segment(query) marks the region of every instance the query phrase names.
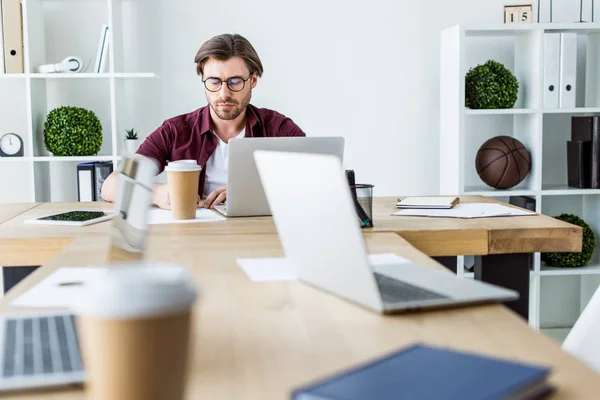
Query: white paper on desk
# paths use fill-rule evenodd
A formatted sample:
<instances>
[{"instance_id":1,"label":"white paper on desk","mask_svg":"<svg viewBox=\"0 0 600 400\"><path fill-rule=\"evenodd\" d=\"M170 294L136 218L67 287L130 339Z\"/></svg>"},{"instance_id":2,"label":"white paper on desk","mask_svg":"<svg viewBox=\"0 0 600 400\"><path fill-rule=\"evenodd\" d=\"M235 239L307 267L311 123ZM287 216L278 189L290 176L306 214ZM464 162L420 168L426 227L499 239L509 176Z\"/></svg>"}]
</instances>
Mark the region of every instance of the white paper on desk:
<instances>
[{"instance_id":1,"label":"white paper on desk","mask_svg":"<svg viewBox=\"0 0 600 400\"><path fill-rule=\"evenodd\" d=\"M276 258L263 258L237 259L238 264L252 281L257 282L288 281L297 279L297 272L292 264L284 257ZM371 267L394 264L401 264L412 263L412 261L403 257L397 255L393 253L368 254L368 261Z\"/></svg>"},{"instance_id":2,"label":"white paper on desk","mask_svg":"<svg viewBox=\"0 0 600 400\"><path fill-rule=\"evenodd\" d=\"M532 211L514 208L495 203L459 203L451 209L404 209L393 213L392 215L399 216L412 216L435 217L460 218L481 218L505 216L519 216L536 215Z\"/></svg>"},{"instance_id":3,"label":"white paper on desk","mask_svg":"<svg viewBox=\"0 0 600 400\"><path fill-rule=\"evenodd\" d=\"M177 220L173 219L171 210L158 210L154 209L149 212L148 216L149 220L148 224L162 224L185 223L208 222L214 222L225 221L226 218L209 209L201 208L196 209L196 218L188 220Z\"/></svg>"},{"instance_id":4,"label":"white paper on desk","mask_svg":"<svg viewBox=\"0 0 600 400\"><path fill-rule=\"evenodd\" d=\"M58 269L41 281L36 285L11 302L11 305L15 307L55 308L70 308L81 298L87 283L97 279L107 273L107 268L89 267L64 267ZM79 282L79 284L62 286L61 284Z\"/></svg>"}]
</instances>

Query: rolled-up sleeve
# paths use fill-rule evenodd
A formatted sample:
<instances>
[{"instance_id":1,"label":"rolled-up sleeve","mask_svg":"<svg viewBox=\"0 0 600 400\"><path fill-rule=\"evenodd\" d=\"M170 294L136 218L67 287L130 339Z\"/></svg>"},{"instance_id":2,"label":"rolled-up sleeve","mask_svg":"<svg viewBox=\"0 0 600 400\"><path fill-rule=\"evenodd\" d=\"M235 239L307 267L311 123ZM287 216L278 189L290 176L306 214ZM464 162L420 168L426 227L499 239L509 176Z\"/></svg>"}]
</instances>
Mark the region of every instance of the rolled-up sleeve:
<instances>
[{"instance_id":1,"label":"rolled-up sleeve","mask_svg":"<svg viewBox=\"0 0 600 400\"><path fill-rule=\"evenodd\" d=\"M172 131L169 123L165 121L163 124L154 131L146 138L138 149L136 153L154 159L158 162L159 168L158 174L162 172L167 164L167 162L171 160L171 154L173 139Z\"/></svg>"}]
</instances>

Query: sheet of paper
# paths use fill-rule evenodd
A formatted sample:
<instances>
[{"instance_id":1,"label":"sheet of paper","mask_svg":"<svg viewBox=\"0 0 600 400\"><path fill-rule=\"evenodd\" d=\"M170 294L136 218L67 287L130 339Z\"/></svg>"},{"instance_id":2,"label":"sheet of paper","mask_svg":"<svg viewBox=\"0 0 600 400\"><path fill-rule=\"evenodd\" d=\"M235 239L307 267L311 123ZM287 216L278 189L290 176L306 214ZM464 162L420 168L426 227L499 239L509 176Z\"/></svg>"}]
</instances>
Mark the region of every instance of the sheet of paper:
<instances>
[{"instance_id":1,"label":"sheet of paper","mask_svg":"<svg viewBox=\"0 0 600 400\"><path fill-rule=\"evenodd\" d=\"M87 283L100 278L103 275L107 273L107 268L87 267L64 267L58 269L29 290L12 301L11 305L15 307L27 307L44 308L48 307L69 308L73 306L78 299L80 299Z\"/></svg>"},{"instance_id":2,"label":"sheet of paper","mask_svg":"<svg viewBox=\"0 0 600 400\"><path fill-rule=\"evenodd\" d=\"M279 258L263 258L237 259L238 264L252 281L257 282L288 281L297 279L297 273L293 265L285 258L281 257ZM392 253L368 254L368 262L373 267L384 265L397 264L404 264L411 263L410 260Z\"/></svg>"},{"instance_id":3,"label":"sheet of paper","mask_svg":"<svg viewBox=\"0 0 600 400\"><path fill-rule=\"evenodd\" d=\"M399 216L412 216L435 217L460 218L480 218L504 216L520 216L535 215L533 211L518 209L495 203L461 203L450 209L404 209L393 213L392 215Z\"/></svg>"},{"instance_id":4,"label":"sheet of paper","mask_svg":"<svg viewBox=\"0 0 600 400\"><path fill-rule=\"evenodd\" d=\"M215 222L224 221L227 219L216 212L212 210L203 208L198 208L196 212L196 218L188 220L176 220L172 218L172 214L170 210L160 210L154 209L149 211L149 224L162 224L185 223L208 222Z\"/></svg>"},{"instance_id":5,"label":"sheet of paper","mask_svg":"<svg viewBox=\"0 0 600 400\"><path fill-rule=\"evenodd\" d=\"M297 279L297 274L291 263L288 263L287 259L283 257L279 258L263 258L241 259L237 259L238 264L252 281L258 282L283 281L293 280Z\"/></svg>"}]
</instances>

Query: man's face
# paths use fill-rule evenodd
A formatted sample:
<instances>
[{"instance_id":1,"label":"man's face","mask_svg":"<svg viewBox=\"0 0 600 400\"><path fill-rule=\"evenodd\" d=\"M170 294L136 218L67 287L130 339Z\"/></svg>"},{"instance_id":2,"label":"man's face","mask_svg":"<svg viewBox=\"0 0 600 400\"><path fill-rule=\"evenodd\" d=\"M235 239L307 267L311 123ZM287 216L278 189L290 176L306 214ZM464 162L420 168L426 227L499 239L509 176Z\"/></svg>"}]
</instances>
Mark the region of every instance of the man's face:
<instances>
[{"instance_id":1,"label":"man's face","mask_svg":"<svg viewBox=\"0 0 600 400\"><path fill-rule=\"evenodd\" d=\"M251 98L252 90L256 85L258 78L254 75L248 79L250 74L243 60L238 57L234 57L226 61L221 61L211 58L204 65L202 80L206 81L205 92L206 98L215 114L222 120L232 120L238 117L245 109L249 103ZM206 86L213 90L220 85L218 78L223 82L217 92L209 91ZM242 87L241 91L235 91Z\"/></svg>"}]
</instances>

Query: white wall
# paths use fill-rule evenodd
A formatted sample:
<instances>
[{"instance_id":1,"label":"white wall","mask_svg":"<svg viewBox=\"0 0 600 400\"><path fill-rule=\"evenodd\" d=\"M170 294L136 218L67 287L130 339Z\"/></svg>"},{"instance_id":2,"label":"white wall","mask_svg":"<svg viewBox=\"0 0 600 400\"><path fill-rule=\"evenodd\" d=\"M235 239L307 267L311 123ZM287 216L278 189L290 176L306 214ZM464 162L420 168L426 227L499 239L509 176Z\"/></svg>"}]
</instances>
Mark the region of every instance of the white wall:
<instances>
[{"instance_id":1,"label":"white wall","mask_svg":"<svg viewBox=\"0 0 600 400\"><path fill-rule=\"evenodd\" d=\"M222 33L240 33L251 41L263 61L265 72L253 94L252 104L277 110L292 118L310 136L343 135L346 139L345 167L355 169L359 181L375 184L375 195L433 194L438 192L439 67L439 33L442 28L459 23L502 23L504 0L443 0L427 1L401 0L341 1L306 0L293 2L277 0L231 0L227 2L202 2L187 0L162 0L163 36L161 46L164 56L161 64L162 106L160 111L165 118L192 110L206 104L200 79L195 74L194 56L201 44L212 36ZM555 22L561 9L572 10L580 1L554 0Z\"/></svg>"},{"instance_id":2,"label":"white wall","mask_svg":"<svg viewBox=\"0 0 600 400\"><path fill-rule=\"evenodd\" d=\"M439 33L442 28L459 23L502 23L505 0L374 0L367 2L352 0L308 0L298 1L266 0L215 2L191 0L120 0L123 6L124 52L128 70L158 72L159 78L155 88L145 88L143 81L117 87L137 108L130 113L131 104L117 107L119 133L131 126L139 127L142 138L167 118L193 110L206 104L201 81L195 74L194 56L200 45L214 35L226 32L241 33L252 42L264 63L265 73L254 92L252 103L260 107L272 108L289 116L310 136L343 135L346 139L345 167L356 171L358 181L375 184L375 195L433 194L438 192L439 116ZM54 62L69 54L76 54L93 61L99 26L107 17L104 1L93 1L86 6L59 1L45 2L46 56L48 62ZM11 102L14 86L5 81L0 83L1 105L0 132L14 129L4 117L22 115L17 122L26 120L24 104ZM0 185L5 188L23 186L22 197L9 196L7 191L0 191L0 202L13 201L28 197L26 182L8 171L11 164L5 164L0 170ZM571 19L577 16L578 0L554 0L555 18ZM71 35L63 26L75 24L79 35ZM143 54L143 58L126 58L133 51ZM53 102L54 94L48 92L49 102ZM148 93L155 93L155 105Z\"/></svg>"}]
</instances>

